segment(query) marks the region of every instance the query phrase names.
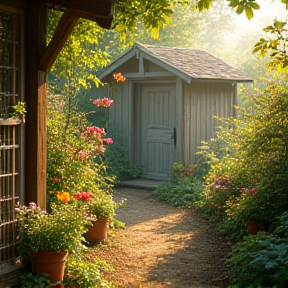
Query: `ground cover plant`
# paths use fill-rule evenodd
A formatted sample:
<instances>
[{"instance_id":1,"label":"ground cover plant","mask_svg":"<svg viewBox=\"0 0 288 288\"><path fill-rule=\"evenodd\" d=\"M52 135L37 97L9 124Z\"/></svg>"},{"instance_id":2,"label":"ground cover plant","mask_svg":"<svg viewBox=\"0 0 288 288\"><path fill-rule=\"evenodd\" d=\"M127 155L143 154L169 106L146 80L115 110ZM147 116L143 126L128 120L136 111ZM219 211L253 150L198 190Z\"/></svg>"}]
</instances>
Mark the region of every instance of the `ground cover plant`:
<instances>
[{"instance_id":1,"label":"ground cover plant","mask_svg":"<svg viewBox=\"0 0 288 288\"><path fill-rule=\"evenodd\" d=\"M154 194L157 199L165 201L173 206L188 207L194 203L199 200L203 187L203 180L197 176L196 166L179 163L175 163L170 170L170 174L171 180L159 185L155 191Z\"/></svg>"},{"instance_id":2,"label":"ground cover plant","mask_svg":"<svg viewBox=\"0 0 288 288\"><path fill-rule=\"evenodd\" d=\"M246 241L239 242L234 246L232 251L228 256L228 262L231 266L228 275L232 284L229 288L264 287L275 287L273 288L287 287L288 283L288 277L287 273L288 265L288 243L287 239L288 233L288 214L286 213L278 219L275 230L271 233L262 232L254 236L248 236L243 239Z\"/></svg>"}]
</instances>

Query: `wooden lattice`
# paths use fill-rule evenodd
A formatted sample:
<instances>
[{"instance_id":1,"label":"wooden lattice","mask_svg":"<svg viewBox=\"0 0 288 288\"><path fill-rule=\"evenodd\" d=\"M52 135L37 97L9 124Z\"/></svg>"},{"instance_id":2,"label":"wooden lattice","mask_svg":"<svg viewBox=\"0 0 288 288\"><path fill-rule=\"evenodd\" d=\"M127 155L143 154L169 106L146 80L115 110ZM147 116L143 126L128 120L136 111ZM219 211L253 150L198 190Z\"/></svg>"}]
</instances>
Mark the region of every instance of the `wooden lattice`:
<instances>
[{"instance_id":1,"label":"wooden lattice","mask_svg":"<svg viewBox=\"0 0 288 288\"><path fill-rule=\"evenodd\" d=\"M20 146L19 138L21 126L16 121L8 122L6 120L10 115L12 106L16 104L19 100L21 88L21 75L20 30L20 14L13 11L0 11L0 275L6 272L8 268L14 264L17 258L16 252L17 238L15 211L15 206L19 199L20 187L19 180Z\"/></svg>"}]
</instances>

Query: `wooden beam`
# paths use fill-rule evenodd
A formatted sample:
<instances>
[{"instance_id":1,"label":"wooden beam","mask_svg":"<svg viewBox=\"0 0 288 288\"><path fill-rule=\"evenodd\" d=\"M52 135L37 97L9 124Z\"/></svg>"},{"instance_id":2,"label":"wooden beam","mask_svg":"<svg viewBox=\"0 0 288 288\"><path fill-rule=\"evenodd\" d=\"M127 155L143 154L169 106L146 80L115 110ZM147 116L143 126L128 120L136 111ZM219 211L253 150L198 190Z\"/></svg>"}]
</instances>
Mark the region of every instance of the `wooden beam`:
<instances>
[{"instance_id":1,"label":"wooden beam","mask_svg":"<svg viewBox=\"0 0 288 288\"><path fill-rule=\"evenodd\" d=\"M62 16L60 20L53 36L49 44L46 49L42 55L42 56L39 63L39 70L43 71L47 74L50 70L55 61L58 56L64 45L78 21L79 17L75 11L67 10Z\"/></svg>"},{"instance_id":2,"label":"wooden beam","mask_svg":"<svg viewBox=\"0 0 288 288\"><path fill-rule=\"evenodd\" d=\"M56 9L59 7L59 9L71 9L79 12L92 14L96 17L108 17L112 16L113 4L113 0L80 0L82 1L76 0L42 0L45 2Z\"/></svg>"},{"instance_id":3,"label":"wooden beam","mask_svg":"<svg viewBox=\"0 0 288 288\"><path fill-rule=\"evenodd\" d=\"M26 197L25 202L26 206L30 202L35 202L44 209L46 206L46 160L47 156L46 145L45 106L46 96L46 74L42 71L38 71L38 63L39 55L42 55L46 45L45 39L46 23L46 8L41 0L28 1L26 24L26 49L25 98L27 106L27 114L25 126L25 135L26 143L25 147L26 151L25 156L26 173L25 182L25 191Z\"/></svg>"},{"instance_id":4,"label":"wooden beam","mask_svg":"<svg viewBox=\"0 0 288 288\"><path fill-rule=\"evenodd\" d=\"M0 0L0 5L6 5L11 6L16 8L25 9L27 5L27 0Z\"/></svg>"}]
</instances>

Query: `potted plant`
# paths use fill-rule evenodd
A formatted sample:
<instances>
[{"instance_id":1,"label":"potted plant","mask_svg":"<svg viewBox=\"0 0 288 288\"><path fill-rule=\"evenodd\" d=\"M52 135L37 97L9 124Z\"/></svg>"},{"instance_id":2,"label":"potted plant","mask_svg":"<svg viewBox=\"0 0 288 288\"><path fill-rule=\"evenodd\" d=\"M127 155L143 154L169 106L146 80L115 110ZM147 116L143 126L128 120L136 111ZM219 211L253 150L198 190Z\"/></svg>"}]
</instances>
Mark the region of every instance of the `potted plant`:
<instances>
[{"instance_id":1,"label":"potted plant","mask_svg":"<svg viewBox=\"0 0 288 288\"><path fill-rule=\"evenodd\" d=\"M17 104L11 107L12 108L12 112L4 115L4 117L0 119L0 124L5 125L16 125L21 123L22 120L24 124L25 122L25 115L27 111L26 110L26 103L22 101L19 101Z\"/></svg>"},{"instance_id":2,"label":"potted plant","mask_svg":"<svg viewBox=\"0 0 288 288\"><path fill-rule=\"evenodd\" d=\"M83 235L87 230L87 224L88 222L83 213L79 213L77 207L73 204L62 203L62 205L51 204L51 212L42 211L36 204L30 203L29 208L23 207L18 209L18 215L19 237L20 243L18 247L21 257L26 263L31 262L31 267L33 272L38 274L43 273L47 273L52 283L61 282L64 276L65 262L68 252L78 252L82 245Z\"/></svg>"},{"instance_id":3,"label":"potted plant","mask_svg":"<svg viewBox=\"0 0 288 288\"><path fill-rule=\"evenodd\" d=\"M236 198L236 201L232 202L228 201L228 205L229 207L226 211L228 215L236 219L244 222L246 226L248 234L255 235L258 231L265 221L269 219L269 195L263 191L259 191L259 189L255 187L250 189L246 188L242 188L240 197Z\"/></svg>"},{"instance_id":4,"label":"potted plant","mask_svg":"<svg viewBox=\"0 0 288 288\"><path fill-rule=\"evenodd\" d=\"M117 205L114 201L112 196L100 190L94 193L88 192L78 192L73 196L78 200L84 202L86 214L87 218L92 222L92 226L89 226L87 231L84 236L88 242L93 243L103 240L107 240L108 228L109 223L115 214L115 210Z\"/></svg>"}]
</instances>

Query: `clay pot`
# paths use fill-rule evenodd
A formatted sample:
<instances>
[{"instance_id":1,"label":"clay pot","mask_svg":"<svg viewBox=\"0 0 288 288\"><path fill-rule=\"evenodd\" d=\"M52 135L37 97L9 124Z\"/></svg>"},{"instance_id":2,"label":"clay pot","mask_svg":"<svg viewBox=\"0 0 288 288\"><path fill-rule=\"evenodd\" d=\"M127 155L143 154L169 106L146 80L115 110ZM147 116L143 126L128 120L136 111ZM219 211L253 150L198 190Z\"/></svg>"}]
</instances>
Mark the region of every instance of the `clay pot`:
<instances>
[{"instance_id":1,"label":"clay pot","mask_svg":"<svg viewBox=\"0 0 288 288\"><path fill-rule=\"evenodd\" d=\"M244 223L246 224L247 231L249 235L256 235L258 233L259 229L263 224L264 223L260 221L256 221L248 220Z\"/></svg>"},{"instance_id":2,"label":"clay pot","mask_svg":"<svg viewBox=\"0 0 288 288\"><path fill-rule=\"evenodd\" d=\"M31 255L32 272L38 274L44 273L47 274L50 279L51 283L53 283L62 282L64 277L65 270L65 266L66 258L68 254L69 253L65 251L63 252L33 252L32 257Z\"/></svg>"},{"instance_id":3,"label":"clay pot","mask_svg":"<svg viewBox=\"0 0 288 288\"><path fill-rule=\"evenodd\" d=\"M105 240L107 240L109 219L103 218L98 218L97 220L93 221L91 221L93 225L91 226L89 226L88 230L84 235L85 239L90 243L96 243Z\"/></svg>"}]
</instances>

